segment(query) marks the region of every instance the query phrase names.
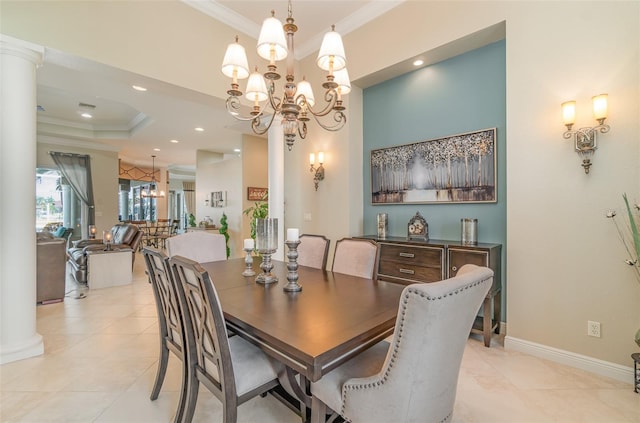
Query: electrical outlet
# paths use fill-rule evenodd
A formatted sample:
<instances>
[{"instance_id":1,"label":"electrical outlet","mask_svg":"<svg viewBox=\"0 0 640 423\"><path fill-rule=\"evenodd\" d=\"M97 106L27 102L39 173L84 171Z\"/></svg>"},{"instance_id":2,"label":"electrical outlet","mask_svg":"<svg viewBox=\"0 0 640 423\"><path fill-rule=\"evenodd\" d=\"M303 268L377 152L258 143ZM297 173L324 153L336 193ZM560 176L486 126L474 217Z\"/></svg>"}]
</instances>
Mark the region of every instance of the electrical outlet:
<instances>
[{"instance_id":1,"label":"electrical outlet","mask_svg":"<svg viewBox=\"0 0 640 423\"><path fill-rule=\"evenodd\" d=\"M588 321L587 335L589 336L596 337L600 338L601 334L600 322L590 321Z\"/></svg>"}]
</instances>

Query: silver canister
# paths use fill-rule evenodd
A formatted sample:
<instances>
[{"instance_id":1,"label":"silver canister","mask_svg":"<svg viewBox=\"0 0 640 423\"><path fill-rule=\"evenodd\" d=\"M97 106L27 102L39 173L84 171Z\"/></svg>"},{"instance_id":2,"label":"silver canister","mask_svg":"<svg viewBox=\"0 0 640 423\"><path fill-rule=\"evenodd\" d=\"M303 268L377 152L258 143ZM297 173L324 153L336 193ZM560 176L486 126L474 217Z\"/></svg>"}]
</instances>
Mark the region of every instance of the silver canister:
<instances>
[{"instance_id":1,"label":"silver canister","mask_svg":"<svg viewBox=\"0 0 640 423\"><path fill-rule=\"evenodd\" d=\"M462 244L466 244L473 245L477 244L477 226L478 220L470 218L461 218L461 240Z\"/></svg>"},{"instance_id":2,"label":"silver canister","mask_svg":"<svg viewBox=\"0 0 640 423\"><path fill-rule=\"evenodd\" d=\"M387 234L388 224L388 214L386 213L378 213L377 218L378 238L386 238Z\"/></svg>"}]
</instances>

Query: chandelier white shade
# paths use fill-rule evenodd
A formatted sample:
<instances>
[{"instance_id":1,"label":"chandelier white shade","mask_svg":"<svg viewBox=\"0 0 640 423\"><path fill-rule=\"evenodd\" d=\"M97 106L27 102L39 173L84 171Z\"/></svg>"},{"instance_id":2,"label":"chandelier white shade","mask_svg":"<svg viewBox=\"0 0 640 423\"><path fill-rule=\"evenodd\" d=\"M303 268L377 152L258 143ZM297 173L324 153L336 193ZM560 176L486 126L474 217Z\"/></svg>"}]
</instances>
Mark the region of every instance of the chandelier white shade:
<instances>
[{"instance_id":1,"label":"chandelier white shade","mask_svg":"<svg viewBox=\"0 0 640 423\"><path fill-rule=\"evenodd\" d=\"M286 39L282 24L278 19L273 16L275 12L272 12L272 17L265 19L262 26L257 46L257 52L259 56L271 63L285 59L288 53Z\"/></svg>"},{"instance_id":2,"label":"chandelier white shade","mask_svg":"<svg viewBox=\"0 0 640 423\"><path fill-rule=\"evenodd\" d=\"M329 71L336 71L346 67L346 58L342 41L340 34L335 31L335 26L332 26L332 30L324 35L323 41L317 59L317 64L322 70Z\"/></svg>"},{"instance_id":3,"label":"chandelier white shade","mask_svg":"<svg viewBox=\"0 0 640 423\"><path fill-rule=\"evenodd\" d=\"M223 61L222 72L225 76L236 79L246 79L249 75L249 69L245 49L238 43L238 39L236 36L236 42L231 44L227 48Z\"/></svg>"},{"instance_id":4,"label":"chandelier white shade","mask_svg":"<svg viewBox=\"0 0 640 423\"><path fill-rule=\"evenodd\" d=\"M341 36L333 27L325 35L319 51L316 63L323 70L327 71L326 80L322 83L324 103L319 110L314 110L316 100L310 83L303 78L296 84L294 72L294 34L298 29L292 16L291 3L289 0L288 16L284 25L277 19L272 10L272 16L264 20L256 48L259 56L268 61L267 70L263 75L257 70L249 75L245 49L237 42L229 44L222 63L222 71L225 76L232 78L231 87L227 92L228 96L226 103L228 112L238 120L250 121L253 132L260 135L266 133L277 115L281 119L286 145L290 151L298 134L303 140L307 134L306 122L313 118L319 126L328 131L337 131L346 124L345 108L341 96L347 94L351 89L346 66L346 57ZM239 88L238 80L249 77L243 98L253 103L249 116L242 116L240 99L244 94ZM276 93L275 81L281 79L276 62L286 59L286 72L284 86L281 93ZM320 119L330 115L326 123Z\"/></svg>"}]
</instances>

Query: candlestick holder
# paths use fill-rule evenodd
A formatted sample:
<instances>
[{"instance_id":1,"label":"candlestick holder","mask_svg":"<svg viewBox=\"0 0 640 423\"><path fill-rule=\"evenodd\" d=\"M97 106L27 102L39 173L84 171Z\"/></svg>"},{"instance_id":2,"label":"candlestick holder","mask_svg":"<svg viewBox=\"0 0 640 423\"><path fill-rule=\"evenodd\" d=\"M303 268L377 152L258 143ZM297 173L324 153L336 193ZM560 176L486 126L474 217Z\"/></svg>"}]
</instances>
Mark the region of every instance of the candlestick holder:
<instances>
[{"instance_id":1,"label":"candlestick holder","mask_svg":"<svg viewBox=\"0 0 640 423\"><path fill-rule=\"evenodd\" d=\"M268 284L278 282L278 278L270 272L274 266L271 260L271 255L277 250L258 250L262 256L262 261L260 267L263 272L256 277L256 282L262 284Z\"/></svg>"},{"instance_id":2,"label":"candlestick holder","mask_svg":"<svg viewBox=\"0 0 640 423\"><path fill-rule=\"evenodd\" d=\"M283 291L294 292L298 292L302 290L302 286L297 283L299 276L297 271L298 267L297 259L298 255L297 249L300 242L299 240L295 241L287 240L285 243L289 250L287 253L287 257L289 260L287 266L288 271L287 276L288 283L283 287Z\"/></svg>"},{"instance_id":3,"label":"candlestick holder","mask_svg":"<svg viewBox=\"0 0 640 423\"><path fill-rule=\"evenodd\" d=\"M258 218L256 221L256 242L257 250L262 256L262 262L260 266L263 272L256 277L256 283L267 284L278 282L278 278L270 272L274 267L271 261L271 255L277 250L278 238L278 225L277 218Z\"/></svg>"},{"instance_id":4,"label":"candlestick holder","mask_svg":"<svg viewBox=\"0 0 640 423\"><path fill-rule=\"evenodd\" d=\"M245 257L245 269L242 273L243 276L253 276L256 274L255 273L252 268L253 261L252 254L253 248L245 248L244 250L246 254Z\"/></svg>"}]
</instances>

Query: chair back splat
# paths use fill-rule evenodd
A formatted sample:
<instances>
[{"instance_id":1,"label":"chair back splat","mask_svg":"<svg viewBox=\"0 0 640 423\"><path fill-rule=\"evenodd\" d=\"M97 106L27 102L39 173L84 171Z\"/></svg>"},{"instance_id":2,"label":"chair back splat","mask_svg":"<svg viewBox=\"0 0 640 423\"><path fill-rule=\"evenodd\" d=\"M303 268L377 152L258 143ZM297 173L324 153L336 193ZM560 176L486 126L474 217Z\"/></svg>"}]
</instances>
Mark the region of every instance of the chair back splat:
<instances>
[{"instance_id":1,"label":"chair back splat","mask_svg":"<svg viewBox=\"0 0 640 423\"><path fill-rule=\"evenodd\" d=\"M297 249L298 255L297 263L300 265L326 270L326 266L330 241L327 237L320 235L304 234L299 236L300 242Z\"/></svg>"},{"instance_id":2,"label":"chair back splat","mask_svg":"<svg viewBox=\"0 0 640 423\"><path fill-rule=\"evenodd\" d=\"M277 386L278 384L277 374L282 371L282 366L268 358L262 351L239 336L228 338L224 317L218 296L209 274L196 262L180 256L174 256L169 260L177 282L179 299L183 310L182 317L185 330L188 367L188 399L183 420L190 423L194 414L200 384L204 385L223 403L223 422L236 422L238 405Z\"/></svg>"},{"instance_id":3,"label":"chair back splat","mask_svg":"<svg viewBox=\"0 0 640 423\"><path fill-rule=\"evenodd\" d=\"M393 340L390 346L384 341L336 368L311 385L312 405L322 416L327 407L352 422L396 421L401 422L443 422L451 420L455 399L458 378L462 357L473 322L480 307L493 282L493 270L469 264L462 267L455 277L440 282L409 285L402 291Z\"/></svg>"},{"instance_id":4,"label":"chair back splat","mask_svg":"<svg viewBox=\"0 0 640 423\"><path fill-rule=\"evenodd\" d=\"M176 423L181 421L186 401L186 394L187 384L186 380L187 372L184 348L185 343L183 326L179 301L174 279L169 267L168 256L162 251L149 247L144 247L143 253L147 270L152 287L156 304L159 325L160 351L157 373L150 397L151 400L156 400L160 392L166 373L170 350L183 364L182 379L182 387L175 418Z\"/></svg>"},{"instance_id":5,"label":"chair back splat","mask_svg":"<svg viewBox=\"0 0 640 423\"><path fill-rule=\"evenodd\" d=\"M378 244L372 240L352 238L345 238L337 241L334 253L334 259L332 267L333 272L341 273L366 278L375 278L377 274L378 252Z\"/></svg>"},{"instance_id":6,"label":"chair back splat","mask_svg":"<svg viewBox=\"0 0 640 423\"><path fill-rule=\"evenodd\" d=\"M167 239L166 244L167 254L171 257L178 255L200 263L215 261L226 260L226 241L224 236L220 234L214 234L199 230L174 236Z\"/></svg>"}]
</instances>

